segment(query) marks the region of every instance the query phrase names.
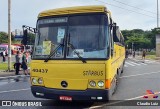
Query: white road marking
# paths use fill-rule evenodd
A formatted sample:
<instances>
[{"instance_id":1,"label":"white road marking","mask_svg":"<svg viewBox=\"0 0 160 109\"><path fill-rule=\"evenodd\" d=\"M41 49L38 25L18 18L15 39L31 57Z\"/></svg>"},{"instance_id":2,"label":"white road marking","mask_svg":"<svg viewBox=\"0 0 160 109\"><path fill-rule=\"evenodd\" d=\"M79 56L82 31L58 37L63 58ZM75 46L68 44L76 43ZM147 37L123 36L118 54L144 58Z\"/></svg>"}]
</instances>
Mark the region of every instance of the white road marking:
<instances>
[{"instance_id":1,"label":"white road marking","mask_svg":"<svg viewBox=\"0 0 160 109\"><path fill-rule=\"evenodd\" d=\"M129 67L126 65L124 65L124 67Z\"/></svg>"},{"instance_id":2,"label":"white road marking","mask_svg":"<svg viewBox=\"0 0 160 109\"><path fill-rule=\"evenodd\" d=\"M127 64L132 66L136 66L128 62L124 62Z\"/></svg>"},{"instance_id":3,"label":"white road marking","mask_svg":"<svg viewBox=\"0 0 160 109\"><path fill-rule=\"evenodd\" d=\"M156 61L149 60L145 60L146 63L154 63Z\"/></svg>"},{"instance_id":4,"label":"white road marking","mask_svg":"<svg viewBox=\"0 0 160 109\"><path fill-rule=\"evenodd\" d=\"M139 64L147 65L148 64L142 63Z\"/></svg>"},{"instance_id":5,"label":"white road marking","mask_svg":"<svg viewBox=\"0 0 160 109\"><path fill-rule=\"evenodd\" d=\"M160 62L157 60L144 60L148 62L145 63L154 63L159 64Z\"/></svg>"},{"instance_id":6,"label":"white road marking","mask_svg":"<svg viewBox=\"0 0 160 109\"><path fill-rule=\"evenodd\" d=\"M135 75L123 76L118 78L125 78L138 76L148 75L158 73L160 73L160 71L156 71L158 72L153 72L140 74Z\"/></svg>"},{"instance_id":7,"label":"white road marking","mask_svg":"<svg viewBox=\"0 0 160 109\"><path fill-rule=\"evenodd\" d=\"M100 106L93 106L88 109L94 109L103 107L103 105L98 105ZM87 108L86 107L86 109L87 109Z\"/></svg>"},{"instance_id":8,"label":"white road marking","mask_svg":"<svg viewBox=\"0 0 160 109\"><path fill-rule=\"evenodd\" d=\"M135 63L135 62L131 62L130 60L129 62L124 62L127 63L125 64L126 65L125 67L129 67L127 65L135 66L138 65L138 66L141 66L141 65L149 65L144 63ZM126 64L128 64L126 65Z\"/></svg>"},{"instance_id":9,"label":"white road marking","mask_svg":"<svg viewBox=\"0 0 160 109\"><path fill-rule=\"evenodd\" d=\"M139 66L141 65L134 62L130 62L131 63Z\"/></svg>"},{"instance_id":10,"label":"white road marking","mask_svg":"<svg viewBox=\"0 0 160 109\"><path fill-rule=\"evenodd\" d=\"M0 94L4 93L15 92L21 91L30 90L30 88L25 88L27 89L22 89L14 90L4 91L0 91Z\"/></svg>"}]
</instances>

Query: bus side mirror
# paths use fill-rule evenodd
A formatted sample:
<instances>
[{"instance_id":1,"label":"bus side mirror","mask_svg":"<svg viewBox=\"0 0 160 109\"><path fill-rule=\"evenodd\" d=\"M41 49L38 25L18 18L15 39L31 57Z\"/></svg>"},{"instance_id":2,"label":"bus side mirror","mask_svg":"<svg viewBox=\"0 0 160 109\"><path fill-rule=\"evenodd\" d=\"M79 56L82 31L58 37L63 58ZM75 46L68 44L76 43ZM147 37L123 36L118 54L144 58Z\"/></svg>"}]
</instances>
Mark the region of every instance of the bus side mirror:
<instances>
[{"instance_id":1,"label":"bus side mirror","mask_svg":"<svg viewBox=\"0 0 160 109\"><path fill-rule=\"evenodd\" d=\"M112 23L108 26L110 26L111 30L115 27L116 27L117 24L116 23Z\"/></svg>"},{"instance_id":2,"label":"bus side mirror","mask_svg":"<svg viewBox=\"0 0 160 109\"><path fill-rule=\"evenodd\" d=\"M38 33L36 28L33 28L34 32L34 33Z\"/></svg>"},{"instance_id":3,"label":"bus side mirror","mask_svg":"<svg viewBox=\"0 0 160 109\"><path fill-rule=\"evenodd\" d=\"M23 25L22 27L24 31L24 27L25 28L34 33L37 33L37 29L29 26Z\"/></svg>"},{"instance_id":4,"label":"bus side mirror","mask_svg":"<svg viewBox=\"0 0 160 109\"><path fill-rule=\"evenodd\" d=\"M117 28L116 23L113 23L113 36L117 36L116 35Z\"/></svg>"},{"instance_id":5,"label":"bus side mirror","mask_svg":"<svg viewBox=\"0 0 160 109\"><path fill-rule=\"evenodd\" d=\"M113 58L114 51L113 47L112 49L111 47L111 55Z\"/></svg>"}]
</instances>

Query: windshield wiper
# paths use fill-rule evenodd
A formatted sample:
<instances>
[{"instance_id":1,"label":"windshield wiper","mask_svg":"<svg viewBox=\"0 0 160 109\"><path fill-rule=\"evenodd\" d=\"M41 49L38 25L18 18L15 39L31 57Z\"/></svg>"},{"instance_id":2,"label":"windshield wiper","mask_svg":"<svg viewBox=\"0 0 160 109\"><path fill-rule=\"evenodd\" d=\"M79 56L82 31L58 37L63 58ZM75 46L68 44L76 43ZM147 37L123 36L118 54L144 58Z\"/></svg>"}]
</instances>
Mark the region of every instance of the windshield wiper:
<instances>
[{"instance_id":1,"label":"windshield wiper","mask_svg":"<svg viewBox=\"0 0 160 109\"><path fill-rule=\"evenodd\" d=\"M72 45L74 44L68 43L68 47L69 47L74 50L74 53L78 56L79 60L80 58L83 63L87 63L85 59L82 57L80 55L78 51L76 51L75 47ZM69 51L68 50L68 52L69 52Z\"/></svg>"},{"instance_id":2,"label":"windshield wiper","mask_svg":"<svg viewBox=\"0 0 160 109\"><path fill-rule=\"evenodd\" d=\"M54 51L52 51L50 55L44 60L44 62L48 62L48 59L49 61L54 54L55 56L56 51L61 47L65 45L63 44L59 44Z\"/></svg>"}]
</instances>

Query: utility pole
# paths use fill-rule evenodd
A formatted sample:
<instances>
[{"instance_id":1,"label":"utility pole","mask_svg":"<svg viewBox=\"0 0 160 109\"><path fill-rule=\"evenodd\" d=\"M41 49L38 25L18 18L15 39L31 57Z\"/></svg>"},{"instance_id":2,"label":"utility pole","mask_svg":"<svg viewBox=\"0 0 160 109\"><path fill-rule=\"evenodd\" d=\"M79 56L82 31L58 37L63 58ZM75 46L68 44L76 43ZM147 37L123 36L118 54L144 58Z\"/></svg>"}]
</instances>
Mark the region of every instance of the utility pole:
<instances>
[{"instance_id":1,"label":"utility pole","mask_svg":"<svg viewBox=\"0 0 160 109\"><path fill-rule=\"evenodd\" d=\"M157 1L157 29L159 26L159 9L158 0Z\"/></svg>"},{"instance_id":2,"label":"utility pole","mask_svg":"<svg viewBox=\"0 0 160 109\"><path fill-rule=\"evenodd\" d=\"M11 0L8 0L8 71L12 70L11 69Z\"/></svg>"},{"instance_id":3,"label":"utility pole","mask_svg":"<svg viewBox=\"0 0 160 109\"><path fill-rule=\"evenodd\" d=\"M156 55L157 59L160 59L160 33L157 33L156 36ZM159 31L159 5L158 0L157 1L157 27L156 31Z\"/></svg>"}]
</instances>

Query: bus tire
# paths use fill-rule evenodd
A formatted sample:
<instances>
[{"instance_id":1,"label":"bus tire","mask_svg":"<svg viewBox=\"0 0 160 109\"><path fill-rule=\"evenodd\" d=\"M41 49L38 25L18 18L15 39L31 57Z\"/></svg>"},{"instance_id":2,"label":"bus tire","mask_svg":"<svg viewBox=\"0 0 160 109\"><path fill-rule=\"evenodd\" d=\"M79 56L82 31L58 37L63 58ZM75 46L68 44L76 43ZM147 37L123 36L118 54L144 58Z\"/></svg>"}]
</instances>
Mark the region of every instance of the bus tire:
<instances>
[{"instance_id":1,"label":"bus tire","mask_svg":"<svg viewBox=\"0 0 160 109\"><path fill-rule=\"evenodd\" d=\"M122 64L121 73L123 73L124 68L124 64L123 66Z\"/></svg>"},{"instance_id":2,"label":"bus tire","mask_svg":"<svg viewBox=\"0 0 160 109\"><path fill-rule=\"evenodd\" d=\"M121 73L123 73L124 69L124 66L125 62L124 60L122 67Z\"/></svg>"},{"instance_id":3,"label":"bus tire","mask_svg":"<svg viewBox=\"0 0 160 109\"><path fill-rule=\"evenodd\" d=\"M109 89L108 94L106 100L102 101L104 102L107 102L111 100L112 100L113 90L111 89L113 88Z\"/></svg>"},{"instance_id":4,"label":"bus tire","mask_svg":"<svg viewBox=\"0 0 160 109\"><path fill-rule=\"evenodd\" d=\"M118 74L116 74L115 77L114 86L113 90L112 95L115 94L116 91L118 86Z\"/></svg>"}]
</instances>

